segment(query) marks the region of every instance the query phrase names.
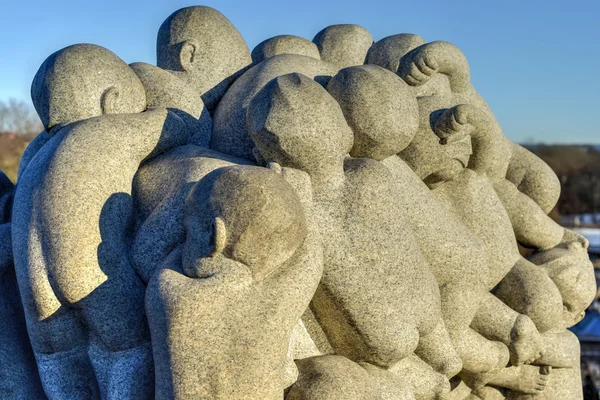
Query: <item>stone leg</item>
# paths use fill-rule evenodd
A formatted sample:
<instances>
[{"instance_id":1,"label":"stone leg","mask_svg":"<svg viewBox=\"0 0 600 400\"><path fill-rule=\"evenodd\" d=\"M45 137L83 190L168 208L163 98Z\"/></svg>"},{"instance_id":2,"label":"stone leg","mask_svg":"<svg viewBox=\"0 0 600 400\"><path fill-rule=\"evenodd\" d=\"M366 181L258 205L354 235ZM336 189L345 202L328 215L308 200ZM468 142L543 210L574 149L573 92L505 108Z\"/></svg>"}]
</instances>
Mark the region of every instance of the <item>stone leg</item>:
<instances>
[{"instance_id":1,"label":"stone leg","mask_svg":"<svg viewBox=\"0 0 600 400\"><path fill-rule=\"evenodd\" d=\"M462 359L463 369L473 373L477 373L500 369L506 366L509 360L508 348L502 343L488 340L470 328L471 324L484 297L481 288L453 286L440 288L442 300L442 312L448 331L456 350Z\"/></svg>"},{"instance_id":2,"label":"stone leg","mask_svg":"<svg viewBox=\"0 0 600 400\"><path fill-rule=\"evenodd\" d=\"M415 398L405 384L396 376L387 371L369 364L357 364L342 356L326 355L296 361L299 372L298 381L291 387L286 396L285 400L337 400L341 399L364 400L380 399L385 400L414 400Z\"/></svg>"},{"instance_id":3,"label":"stone leg","mask_svg":"<svg viewBox=\"0 0 600 400\"><path fill-rule=\"evenodd\" d=\"M463 363L463 369L471 373L482 373L497 370L507 365L509 361L509 353L508 349L503 343L495 341L491 341L485 338L473 330L469 328L462 333L462 335L454 340L457 349L461 355Z\"/></svg>"},{"instance_id":4,"label":"stone leg","mask_svg":"<svg viewBox=\"0 0 600 400\"><path fill-rule=\"evenodd\" d=\"M27 332L23 310L15 276L14 269L11 264L5 272L0 274L0 392L0 396L9 399L41 399L45 398L41 383L39 379L37 367Z\"/></svg>"},{"instance_id":5,"label":"stone leg","mask_svg":"<svg viewBox=\"0 0 600 400\"><path fill-rule=\"evenodd\" d=\"M433 370L434 369L414 354L402 360L389 370L407 383L414 393L415 399L420 400L443 399L450 393L450 383L447 377Z\"/></svg>"},{"instance_id":6,"label":"stone leg","mask_svg":"<svg viewBox=\"0 0 600 400\"><path fill-rule=\"evenodd\" d=\"M514 365L531 362L539 357L543 349L542 339L533 321L527 316L517 313L491 293L486 293L485 298L471 325L473 329L488 339L499 341L508 346L511 354L511 363Z\"/></svg>"},{"instance_id":7,"label":"stone leg","mask_svg":"<svg viewBox=\"0 0 600 400\"><path fill-rule=\"evenodd\" d=\"M142 283L130 269L122 274L112 276L92 293L78 303L91 329L91 333L97 342L90 353L103 395L108 399L150 399L153 394L154 379L149 331L145 317L144 302L145 289Z\"/></svg>"},{"instance_id":8,"label":"stone leg","mask_svg":"<svg viewBox=\"0 0 600 400\"><path fill-rule=\"evenodd\" d=\"M421 337L415 353L418 356L438 372L450 378L459 373L462 368L462 362L459 355L456 351L442 319L441 318L435 329L429 335Z\"/></svg>"},{"instance_id":9,"label":"stone leg","mask_svg":"<svg viewBox=\"0 0 600 400\"><path fill-rule=\"evenodd\" d=\"M100 393L95 379L94 372L87 353L87 346L80 346L69 350L48 354L43 354L39 353L35 354L42 383L48 399L53 400L73 399L74 400L89 400L100 399Z\"/></svg>"},{"instance_id":10,"label":"stone leg","mask_svg":"<svg viewBox=\"0 0 600 400\"><path fill-rule=\"evenodd\" d=\"M36 317L36 312L29 307L25 307L27 319L28 330L44 391L50 400L74 399L89 400L100 399L100 394L93 368L87 353L87 335L81 321L81 316L74 310L63 306L53 315L45 319L41 320Z\"/></svg>"}]
</instances>

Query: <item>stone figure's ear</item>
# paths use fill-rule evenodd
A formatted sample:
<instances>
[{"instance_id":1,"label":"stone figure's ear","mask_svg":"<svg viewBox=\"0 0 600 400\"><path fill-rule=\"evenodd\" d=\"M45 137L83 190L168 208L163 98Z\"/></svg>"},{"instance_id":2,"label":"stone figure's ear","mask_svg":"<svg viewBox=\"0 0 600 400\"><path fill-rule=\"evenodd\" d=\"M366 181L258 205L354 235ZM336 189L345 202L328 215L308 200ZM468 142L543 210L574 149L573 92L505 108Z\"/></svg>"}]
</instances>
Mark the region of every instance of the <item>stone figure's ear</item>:
<instances>
[{"instance_id":1,"label":"stone figure's ear","mask_svg":"<svg viewBox=\"0 0 600 400\"><path fill-rule=\"evenodd\" d=\"M117 87L112 86L106 90L102 95L101 100L101 106L102 114L113 114L117 113L117 103L120 92Z\"/></svg>"},{"instance_id":2,"label":"stone figure's ear","mask_svg":"<svg viewBox=\"0 0 600 400\"><path fill-rule=\"evenodd\" d=\"M574 321L573 325L575 325L579 323L585 316L585 311L582 311L582 312L578 314Z\"/></svg>"},{"instance_id":3,"label":"stone figure's ear","mask_svg":"<svg viewBox=\"0 0 600 400\"><path fill-rule=\"evenodd\" d=\"M194 59L197 47L197 44L192 40L186 40L181 46L179 57L180 65L184 71L190 71L193 67Z\"/></svg>"},{"instance_id":4,"label":"stone figure's ear","mask_svg":"<svg viewBox=\"0 0 600 400\"><path fill-rule=\"evenodd\" d=\"M213 234L214 248L211 256L215 256L219 254L223 253L226 245L227 238L227 234L226 227L224 221L220 217L216 217L213 222Z\"/></svg>"}]
</instances>

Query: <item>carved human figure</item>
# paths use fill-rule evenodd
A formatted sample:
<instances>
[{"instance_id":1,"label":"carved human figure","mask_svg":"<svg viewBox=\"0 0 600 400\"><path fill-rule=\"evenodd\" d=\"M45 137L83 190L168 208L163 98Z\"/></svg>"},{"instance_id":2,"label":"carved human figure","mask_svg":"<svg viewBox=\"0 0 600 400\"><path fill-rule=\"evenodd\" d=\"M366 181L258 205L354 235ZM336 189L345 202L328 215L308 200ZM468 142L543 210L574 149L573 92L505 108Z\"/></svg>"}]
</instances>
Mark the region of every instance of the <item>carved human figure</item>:
<instances>
[{"instance_id":1,"label":"carved human figure","mask_svg":"<svg viewBox=\"0 0 600 400\"><path fill-rule=\"evenodd\" d=\"M299 369L299 379L292 387L286 396L285 400L337 400L342 396L349 399L358 400L414 400L415 397L401 377L390 372L367 363L355 363L344 357L333 355L324 355L296 361Z\"/></svg>"},{"instance_id":2,"label":"carved human figure","mask_svg":"<svg viewBox=\"0 0 600 400\"><path fill-rule=\"evenodd\" d=\"M393 73L374 65L366 65L347 68L339 72L327 85L327 90L339 103L346 119L354 132L354 144L349 154L382 161L394 178L397 189L394 193L396 205L415 236L423 253L430 265L440 287L444 322L462 359L466 371L484 371L503 367L508 360L508 350L503 344L489 341L469 328L479 306L488 293L488 262L484 244L446 204L440 201L396 153L404 149L414 138L420 123L417 100L409 86ZM439 357L436 331L429 337L422 337L416 354L439 371L450 377L461 371L461 363L452 362L446 350L446 357Z\"/></svg>"},{"instance_id":3,"label":"carved human figure","mask_svg":"<svg viewBox=\"0 0 600 400\"><path fill-rule=\"evenodd\" d=\"M489 113L489 117L499 130L498 124L489 108L470 83L469 67L465 57L459 49L447 42L435 42L427 43L420 36L412 34L398 34L381 39L370 48L366 63L378 65L397 73L410 84L414 86L418 96L430 96L434 95L449 98L446 107L462 104L471 104ZM517 144L507 141L504 145L496 149L497 154L504 152L510 155L505 177L516 186L518 190L536 202L545 214L549 213L558 200L560 192L560 183L551 169L541 159ZM548 221L544 221L537 212L533 212L531 218L543 222L546 226L550 226L550 232L557 232ZM518 215L518 207L514 210L509 207L508 211L511 218ZM517 238L526 240L519 234L520 224L515 224ZM548 232L536 239L541 240L548 237ZM533 224L529 223L526 229L533 229ZM510 201L503 199L503 203L510 205ZM535 233L529 236L535 238Z\"/></svg>"},{"instance_id":4,"label":"carved human figure","mask_svg":"<svg viewBox=\"0 0 600 400\"><path fill-rule=\"evenodd\" d=\"M424 114L440 113L443 108L449 108L438 120L435 130L442 140L442 146L455 133L470 134L473 148L473 153L468 162L469 168L485 172L492 183L510 218L518 241L528 247L543 249L551 248L561 242L565 233L564 229L557 224L546 215L556 203L560 190L560 185L556 176L542 160L506 138L493 114L485 102L471 84L469 68L466 58L458 48L447 42L431 42L416 47L403 56L399 64L398 73L408 84L416 86L418 94L425 95L419 100ZM437 76L437 82L427 83Z\"/></svg>"},{"instance_id":5,"label":"carved human figure","mask_svg":"<svg viewBox=\"0 0 600 400\"><path fill-rule=\"evenodd\" d=\"M466 61L458 49L448 43L434 42L420 46L406 54L399 63L399 73L408 83L417 87L420 121L417 133L409 145L398 154L471 231L483 239L488 258L489 269L485 284L488 290L494 287L520 258L517 247L515 233L528 245L543 248L554 246L566 237L565 230L549 219L538 205L506 179L512 149L483 101L471 86ZM516 341L504 340L504 344L510 346L512 363L519 364L536 357L542 350L539 334L529 319L515 315L503 331L514 329ZM404 50L418 43L413 36L407 35L395 39ZM485 303L501 304L488 295ZM482 332L486 337L500 340L487 332ZM521 218L528 210L533 218Z\"/></svg>"},{"instance_id":6,"label":"carved human figure","mask_svg":"<svg viewBox=\"0 0 600 400\"><path fill-rule=\"evenodd\" d=\"M256 157L253 151L255 146L250 138L246 124L246 115L248 107L253 97L269 82L276 77L295 72L313 78L323 85L338 71L335 67L321 60L297 54L281 54L272 57L246 71L231 87L224 96L214 114L213 124L213 130L210 147L219 152L254 161Z\"/></svg>"},{"instance_id":7,"label":"carved human figure","mask_svg":"<svg viewBox=\"0 0 600 400\"><path fill-rule=\"evenodd\" d=\"M296 54L314 58L320 60L321 58L319 51L315 43L301 37L293 35L279 35L263 41L254 48L251 53L254 64L258 64L267 59L280 54Z\"/></svg>"},{"instance_id":8,"label":"carved human figure","mask_svg":"<svg viewBox=\"0 0 600 400\"><path fill-rule=\"evenodd\" d=\"M448 379L420 360L412 359L420 338L440 329L445 332L441 319L438 287L434 277L396 203L393 192L395 183L384 165L374 160L346 157L353 144L353 135L338 104L317 82L301 74L294 73L274 78L251 100L247 115L247 125L252 139L264 160L307 172L311 179L316 220L323 239L324 255L324 275L310 306L336 353L356 362L364 362L386 369L393 368L399 376L408 381L416 375L422 378L412 388L419 399L436 398L449 391ZM453 351L447 332L438 336L439 349Z\"/></svg>"},{"instance_id":9,"label":"carved human figure","mask_svg":"<svg viewBox=\"0 0 600 400\"><path fill-rule=\"evenodd\" d=\"M246 43L239 32L224 15L211 7L203 6L193 6L180 9L172 14L164 21L159 30L157 40L157 66L175 75L197 91L208 109L212 113L220 100L229 87L235 80L252 62L250 52Z\"/></svg>"},{"instance_id":10,"label":"carved human figure","mask_svg":"<svg viewBox=\"0 0 600 400\"><path fill-rule=\"evenodd\" d=\"M338 71L349 66L360 65L364 64L369 49L373 43L373 39L368 30L361 26L353 24L340 24L329 26L318 32L312 40L317 45L322 60L334 66Z\"/></svg>"},{"instance_id":11,"label":"carved human figure","mask_svg":"<svg viewBox=\"0 0 600 400\"><path fill-rule=\"evenodd\" d=\"M596 284L593 267L588 257L586 249L578 242L562 244L552 249L534 254L530 259L537 268L520 263L505 278L495 292L498 297L516 311L526 314L532 319L542 334L546 350L541 357L533 361L534 365L548 366L552 368L551 377L545 389L537 398L544 399L558 399L573 400L582 398L582 391L579 352L579 343L577 337L566 329L573 326L583 319L586 310L596 296ZM514 399L528 398L522 393L514 391L507 398Z\"/></svg>"},{"instance_id":12,"label":"carved human figure","mask_svg":"<svg viewBox=\"0 0 600 400\"><path fill-rule=\"evenodd\" d=\"M523 262L518 263L501 282L495 292L500 299L516 311L528 315L542 334L545 350L544 354L529 365L507 368L486 379L487 384L506 389L507 393L502 393L493 387L484 387L475 392L479 398L486 400L498 397L512 399L527 399L534 394L536 399L582 399L579 351L579 343L575 335L565 329L578 323L585 314L585 310L596 296L596 286L594 273L585 248L578 242L563 243L555 248L534 254L530 259L535 265Z\"/></svg>"},{"instance_id":13,"label":"carved human figure","mask_svg":"<svg viewBox=\"0 0 600 400\"><path fill-rule=\"evenodd\" d=\"M130 255L134 268L143 281L147 283L169 254L185 240L184 213L184 206L193 186L205 176L218 168L235 165L255 165L252 162L223 154L190 143L167 152L142 165L135 175L132 195L136 212L137 224L130 247Z\"/></svg>"},{"instance_id":14,"label":"carved human figure","mask_svg":"<svg viewBox=\"0 0 600 400\"><path fill-rule=\"evenodd\" d=\"M229 399L281 399L285 388L293 383L286 374L288 348L292 330L313 296L321 275L322 267L318 237L310 231L300 199L293 187L279 174L266 168L247 166L230 166L213 171L196 184L185 204L186 242L174 251L149 283L146 304L152 335L156 367L156 395L158 399L191 399L206 398Z\"/></svg>"},{"instance_id":15,"label":"carved human figure","mask_svg":"<svg viewBox=\"0 0 600 400\"><path fill-rule=\"evenodd\" d=\"M41 66L32 85L33 102L50 138L30 161L19 181L15 196L12 239L15 252L15 266L31 341L46 394L52 399L149 398L152 393L152 358L144 307L144 286L131 266L127 254L127 245L133 226L132 204L130 196L132 180L140 162L188 140L187 131L179 118L165 109L146 110L144 87L132 70L114 54L99 46L82 44L67 47L51 55Z\"/></svg>"},{"instance_id":16,"label":"carved human figure","mask_svg":"<svg viewBox=\"0 0 600 400\"><path fill-rule=\"evenodd\" d=\"M11 211L13 202L14 186L5 174L0 170L0 322L0 338L0 394L7 399L44 399L45 397L39 378L34 356L27 335L24 315L14 269L11 233Z\"/></svg>"}]
</instances>

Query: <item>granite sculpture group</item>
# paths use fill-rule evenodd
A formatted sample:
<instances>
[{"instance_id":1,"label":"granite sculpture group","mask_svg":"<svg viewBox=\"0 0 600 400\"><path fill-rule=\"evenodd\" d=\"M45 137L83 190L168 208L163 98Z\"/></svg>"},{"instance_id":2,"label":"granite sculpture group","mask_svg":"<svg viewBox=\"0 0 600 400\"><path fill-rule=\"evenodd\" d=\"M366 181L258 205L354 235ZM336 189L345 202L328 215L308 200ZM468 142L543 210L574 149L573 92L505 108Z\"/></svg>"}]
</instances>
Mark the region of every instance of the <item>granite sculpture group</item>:
<instances>
[{"instance_id":1,"label":"granite sculpture group","mask_svg":"<svg viewBox=\"0 0 600 400\"><path fill-rule=\"evenodd\" d=\"M545 162L505 137L491 110L472 86L465 56L449 42L428 42L414 34L398 34L374 42L368 31L358 25L333 25L319 32L312 41L289 35L271 37L250 52L242 36L224 16L210 7L184 7L167 18L158 31L157 66L138 62L128 65L104 47L87 44L70 45L47 58L32 81L32 101L46 129L25 150L16 187L0 176L0 399L206 399L367 400L582 399L578 340L567 328L579 322L597 292L584 238L557 225L547 214L557 202L561 184ZM528 259L520 255L518 244L535 251Z\"/></svg>"}]
</instances>

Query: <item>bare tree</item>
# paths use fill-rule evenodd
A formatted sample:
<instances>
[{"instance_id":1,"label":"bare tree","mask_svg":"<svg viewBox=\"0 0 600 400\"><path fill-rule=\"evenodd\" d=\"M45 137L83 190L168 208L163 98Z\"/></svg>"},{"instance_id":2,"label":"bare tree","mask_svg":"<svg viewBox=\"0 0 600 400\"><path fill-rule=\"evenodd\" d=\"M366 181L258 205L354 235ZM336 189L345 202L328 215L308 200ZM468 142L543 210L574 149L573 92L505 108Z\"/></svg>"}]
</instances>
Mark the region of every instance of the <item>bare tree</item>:
<instances>
[{"instance_id":1,"label":"bare tree","mask_svg":"<svg viewBox=\"0 0 600 400\"><path fill-rule=\"evenodd\" d=\"M0 133L15 133L19 135L22 135L30 140L43 129L41 122L32 106L25 102L14 99L11 99L7 102L0 101Z\"/></svg>"}]
</instances>

